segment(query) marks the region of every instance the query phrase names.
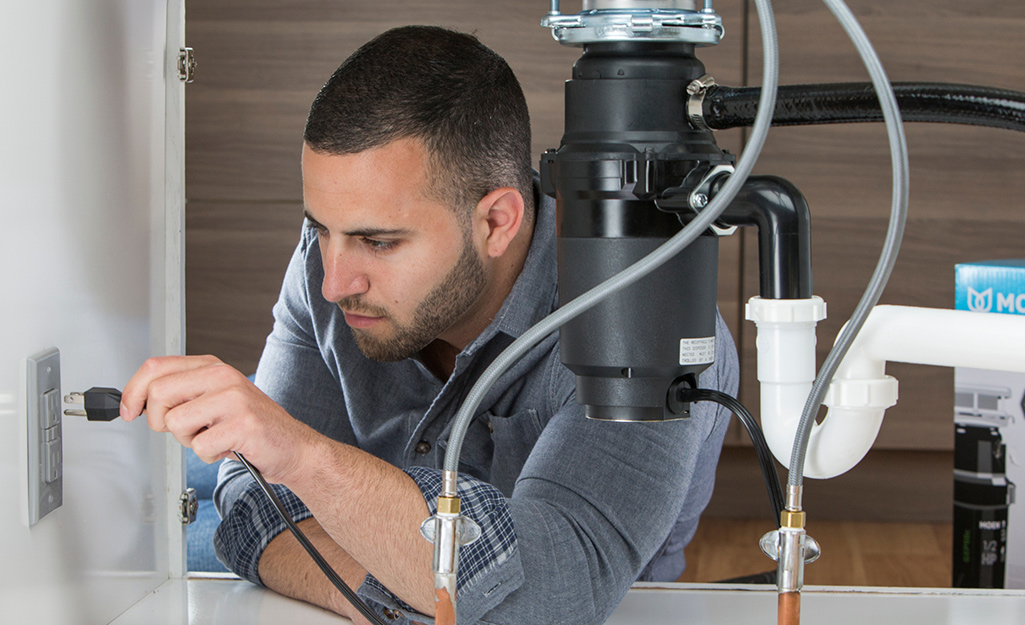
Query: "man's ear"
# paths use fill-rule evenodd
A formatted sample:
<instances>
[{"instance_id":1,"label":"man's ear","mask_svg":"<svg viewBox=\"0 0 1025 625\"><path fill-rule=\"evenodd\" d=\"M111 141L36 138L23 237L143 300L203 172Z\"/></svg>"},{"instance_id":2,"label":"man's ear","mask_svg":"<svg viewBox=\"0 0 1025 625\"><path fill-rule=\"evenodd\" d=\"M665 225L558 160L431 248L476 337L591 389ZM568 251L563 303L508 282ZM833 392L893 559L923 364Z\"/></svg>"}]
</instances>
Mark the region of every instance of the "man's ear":
<instances>
[{"instance_id":1,"label":"man's ear","mask_svg":"<svg viewBox=\"0 0 1025 625\"><path fill-rule=\"evenodd\" d=\"M511 187L502 187L494 190L481 199L474 211L475 219L475 226L481 229L487 228L487 236L485 242L485 250L489 257L496 258L500 257L504 254L519 231L523 223L525 207L523 198L519 191Z\"/></svg>"}]
</instances>

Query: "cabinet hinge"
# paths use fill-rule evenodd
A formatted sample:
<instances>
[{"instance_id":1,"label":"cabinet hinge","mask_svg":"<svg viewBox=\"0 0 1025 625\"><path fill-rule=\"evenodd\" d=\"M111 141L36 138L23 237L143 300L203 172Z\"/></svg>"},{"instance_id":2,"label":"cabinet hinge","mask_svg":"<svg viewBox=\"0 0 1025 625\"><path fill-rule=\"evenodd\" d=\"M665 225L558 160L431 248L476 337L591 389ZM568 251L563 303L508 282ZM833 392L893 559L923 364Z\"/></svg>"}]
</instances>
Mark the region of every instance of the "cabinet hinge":
<instances>
[{"instance_id":1,"label":"cabinet hinge","mask_svg":"<svg viewBox=\"0 0 1025 625\"><path fill-rule=\"evenodd\" d=\"M189 47L184 47L180 49L177 61L178 76L181 81L188 84L193 82L195 73L196 63L193 49Z\"/></svg>"},{"instance_id":2,"label":"cabinet hinge","mask_svg":"<svg viewBox=\"0 0 1025 625\"><path fill-rule=\"evenodd\" d=\"M196 496L196 492L194 488L188 488L181 493L179 500L179 519L183 525L188 525L195 521L198 509L198 500Z\"/></svg>"}]
</instances>

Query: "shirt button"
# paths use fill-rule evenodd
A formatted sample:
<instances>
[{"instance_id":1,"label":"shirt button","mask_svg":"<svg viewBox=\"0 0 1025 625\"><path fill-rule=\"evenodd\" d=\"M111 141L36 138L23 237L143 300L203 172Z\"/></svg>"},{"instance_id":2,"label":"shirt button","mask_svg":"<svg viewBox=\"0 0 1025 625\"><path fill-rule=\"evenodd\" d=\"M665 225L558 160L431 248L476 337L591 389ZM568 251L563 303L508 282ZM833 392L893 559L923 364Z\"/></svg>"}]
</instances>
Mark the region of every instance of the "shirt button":
<instances>
[{"instance_id":1,"label":"shirt button","mask_svg":"<svg viewBox=\"0 0 1025 625\"><path fill-rule=\"evenodd\" d=\"M383 613L387 618L392 620L396 619L401 615L397 611L390 609L387 608L383 609Z\"/></svg>"},{"instance_id":2,"label":"shirt button","mask_svg":"<svg viewBox=\"0 0 1025 625\"><path fill-rule=\"evenodd\" d=\"M416 446L415 451L419 454L423 455L429 453L431 449L431 446L429 442L425 440L421 440Z\"/></svg>"}]
</instances>

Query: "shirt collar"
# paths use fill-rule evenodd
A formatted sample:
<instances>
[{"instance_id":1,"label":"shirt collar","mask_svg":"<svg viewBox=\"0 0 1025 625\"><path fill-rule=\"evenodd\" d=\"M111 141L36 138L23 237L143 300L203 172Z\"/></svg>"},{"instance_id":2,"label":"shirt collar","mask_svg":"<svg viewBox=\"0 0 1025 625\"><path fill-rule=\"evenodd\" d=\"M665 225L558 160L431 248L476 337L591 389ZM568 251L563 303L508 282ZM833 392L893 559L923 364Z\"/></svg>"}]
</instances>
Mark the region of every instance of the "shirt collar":
<instances>
[{"instance_id":1,"label":"shirt collar","mask_svg":"<svg viewBox=\"0 0 1025 625\"><path fill-rule=\"evenodd\" d=\"M556 308L557 275L555 233L555 200L540 193L539 180L535 174L533 187L536 211L532 239L524 265L510 292L496 316L480 335L463 350L463 354L469 355L475 352L499 333L503 333L513 338L517 338Z\"/></svg>"}]
</instances>

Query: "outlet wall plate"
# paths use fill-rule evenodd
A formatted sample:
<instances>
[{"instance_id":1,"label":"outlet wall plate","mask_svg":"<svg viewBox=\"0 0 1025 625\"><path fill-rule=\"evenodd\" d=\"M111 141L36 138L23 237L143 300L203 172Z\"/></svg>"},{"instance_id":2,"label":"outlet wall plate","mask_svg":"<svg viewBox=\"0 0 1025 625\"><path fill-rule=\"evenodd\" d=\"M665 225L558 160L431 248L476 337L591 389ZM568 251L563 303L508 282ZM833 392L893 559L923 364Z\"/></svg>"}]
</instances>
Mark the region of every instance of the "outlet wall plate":
<instances>
[{"instance_id":1,"label":"outlet wall plate","mask_svg":"<svg viewBox=\"0 0 1025 625\"><path fill-rule=\"evenodd\" d=\"M62 432L62 399L60 383L60 356L57 348L50 348L27 358L27 387L26 391L28 446L28 500L29 526L33 525L46 515L62 505L63 467Z\"/></svg>"}]
</instances>

